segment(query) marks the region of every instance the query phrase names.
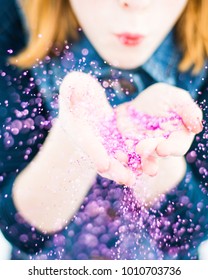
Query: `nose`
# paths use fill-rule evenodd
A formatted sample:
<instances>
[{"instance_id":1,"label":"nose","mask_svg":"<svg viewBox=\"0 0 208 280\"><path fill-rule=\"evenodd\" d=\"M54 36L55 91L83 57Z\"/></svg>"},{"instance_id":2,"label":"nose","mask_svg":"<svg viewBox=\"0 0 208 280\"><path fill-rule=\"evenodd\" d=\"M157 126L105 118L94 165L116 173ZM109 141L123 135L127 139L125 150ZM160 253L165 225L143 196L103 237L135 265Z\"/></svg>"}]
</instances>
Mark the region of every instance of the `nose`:
<instances>
[{"instance_id":1,"label":"nose","mask_svg":"<svg viewBox=\"0 0 208 280\"><path fill-rule=\"evenodd\" d=\"M134 9L138 8L142 9L145 8L149 5L151 0L118 0L119 4L122 8L127 9L133 8Z\"/></svg>"}]
</instances>

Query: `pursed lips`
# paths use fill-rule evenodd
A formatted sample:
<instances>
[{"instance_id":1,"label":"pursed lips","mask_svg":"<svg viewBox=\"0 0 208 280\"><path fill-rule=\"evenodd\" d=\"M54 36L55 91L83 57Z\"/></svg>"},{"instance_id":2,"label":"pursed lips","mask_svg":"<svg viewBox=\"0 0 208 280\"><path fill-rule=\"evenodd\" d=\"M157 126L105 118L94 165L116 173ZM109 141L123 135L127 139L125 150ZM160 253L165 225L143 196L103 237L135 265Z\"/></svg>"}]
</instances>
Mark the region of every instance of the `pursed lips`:
<instances>
[{"instance_id":1,"label":"pursed lips","mask_svg":"<svg viewBox=\"0 0 208 280\"><path fill-rule=\"evenodd\" d=\"M128 46L136 46L141 43L145 36L141 34L137 34L129 33L126 32L124 33L115 34L115 35L123 45Z\"/></svg>"}]
</instances>

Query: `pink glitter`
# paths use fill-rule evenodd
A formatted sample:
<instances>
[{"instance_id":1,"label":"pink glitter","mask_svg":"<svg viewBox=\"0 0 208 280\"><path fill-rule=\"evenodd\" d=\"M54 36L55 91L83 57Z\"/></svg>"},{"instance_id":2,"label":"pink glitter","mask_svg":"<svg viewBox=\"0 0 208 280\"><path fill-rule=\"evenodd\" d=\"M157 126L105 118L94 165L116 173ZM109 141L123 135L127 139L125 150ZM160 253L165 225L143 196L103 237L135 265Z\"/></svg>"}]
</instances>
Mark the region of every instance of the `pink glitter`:
<instances>
[{"instance_id":1,"label":"pink glitter","mask_svg":"<svg viewBox=\"0 0 208 280\"><path fill-rule=\"evenodd\" d=\"M164 131L161 125L170 121L172 126L170 131L165 131L161 134L164 138L168 138L172 132L179 129L179 125L181 125L182 121L179 115L174 112L168 112L168 117L157 117L146 114L138 111L134 108L128 105L127 110L127 114L137 128L139 134L140 132L139 138L128 137L122 135L117 126L117 117L115 113L109 118L104 120L100 129L100 133L102 137L104 146L109 154L115 157L118 151L122 152L128 156L128 160L127 164L134 173L140 174L141 158L136 152L136 147L139 141L148 137L144 132L144 130L148 131L153 131L157 130ZM127 145L127 143L131 143L131 145Z\"/></svg>"},{"instance_id":2,"label":"pink glitter","mask_svg":"<svg viewBox=\"0 0 208 280\"><path fill-rule=\"evenodd\" d=\"M180 116L176 113L172 111L168 112L168 117L159 117L153 116L137 111L134 107L130 106L128 106L127 109L127 111L130 117L134 123L135 124L138 126L138 129L155 130L159 129L162 130L161 124L169 122L172 122L172 125L178 128L179 124L181 124L182 120ZM170 133L174 130L171 130Z\"/></svg>"}]
</instances>

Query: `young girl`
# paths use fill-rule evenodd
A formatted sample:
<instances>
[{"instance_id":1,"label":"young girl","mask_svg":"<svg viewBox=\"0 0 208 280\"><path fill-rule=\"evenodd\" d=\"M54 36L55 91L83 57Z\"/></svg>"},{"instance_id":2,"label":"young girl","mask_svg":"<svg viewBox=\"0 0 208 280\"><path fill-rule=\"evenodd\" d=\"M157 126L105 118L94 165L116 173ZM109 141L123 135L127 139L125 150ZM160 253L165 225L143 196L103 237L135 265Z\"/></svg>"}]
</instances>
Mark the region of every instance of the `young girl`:
<instances>
[{"instance_id":1,"label":"young girl","mask_svg":"<svg viewBox=\"0 0 208 280\"><path fill-rule=\"evenodd\" d=\"M12 245L12 259L198 259L197 249L200 243L207 238L207 138L206 91L207 75L206 60L208 51L207 36L207 21L208 9L206 1L184 0L173 1L129 0L125 1L113 0L101 1L95 0L25 1L24 10L13 0L7 1L1 0L4 9L1 13L0 53L1 127L1 152L0 224L2 232ZM199 134L202 129L202 112L198 106L204 111L204 130ZM125 149L120 146L120 138Z\"/></svg>"}]
</instances>

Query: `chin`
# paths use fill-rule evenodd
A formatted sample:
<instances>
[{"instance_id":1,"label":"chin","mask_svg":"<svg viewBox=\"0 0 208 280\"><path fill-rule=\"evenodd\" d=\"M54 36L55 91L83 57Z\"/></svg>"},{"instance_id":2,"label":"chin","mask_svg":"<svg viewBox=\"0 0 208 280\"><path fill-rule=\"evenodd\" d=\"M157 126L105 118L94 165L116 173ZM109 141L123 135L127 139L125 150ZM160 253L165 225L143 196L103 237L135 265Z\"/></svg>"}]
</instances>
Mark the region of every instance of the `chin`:
<instances>
[{"instance_id":1,"label":"chin","mask_svg":"<svg viewBox=\"0 0 208 280\"><path fill-rule=\"evenodd\" d=\"M128 70L132 70L136 68L137 68L142 65L145 61L118 61L114 62L116 61L113 61L109 62L109 64L117 68L122 69Z\"/></svg>"},{"instance_id":2,"label":"chin","mask_svg":"<svg viewBox=\"0 0 208 280\"><path fill-rule=\"evenodd\" d=\"M119 58L106 57L106 62L107 60L108 64L112 66L120 69L131 70L132 70L139 67L143 64L145 63L148 58L142 57L144 58L140 58L136 60L135 59L136 55L130 57L126 55L127 58L129 59ZM125 54L124 55L125 57Z\"/></svg>"}]
</instances>

